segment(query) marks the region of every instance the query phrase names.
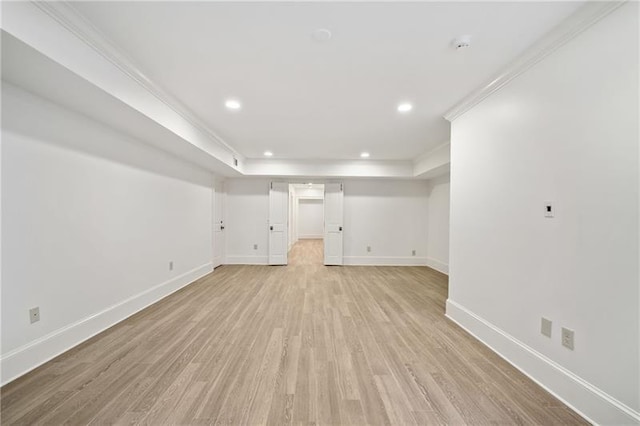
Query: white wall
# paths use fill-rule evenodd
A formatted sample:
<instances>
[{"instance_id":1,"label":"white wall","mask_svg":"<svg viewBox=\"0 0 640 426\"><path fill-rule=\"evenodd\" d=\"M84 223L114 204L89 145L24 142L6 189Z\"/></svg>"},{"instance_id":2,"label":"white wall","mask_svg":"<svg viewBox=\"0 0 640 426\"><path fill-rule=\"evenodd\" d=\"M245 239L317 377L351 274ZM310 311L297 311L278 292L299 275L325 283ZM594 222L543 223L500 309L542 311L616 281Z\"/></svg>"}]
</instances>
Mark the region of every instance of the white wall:
<instances>
[{"instance_id":1,"label":"white wall","mask_svg":"<svg viewBox=\"0 0 640 426\"><path fill-rule=\"evenodd\" d=\"M448 273L449 267L449 221L450 199L450 175L448 174L428 180L428 203L427 226L427 250L426 248L427 265L443 273Z\"/></svg>"},{"instance_id":2,"label":"white wall","mask_svg":"<svg viewBox=\"0 0 640 426\"><path fill-rule=\"evenodd\" d=\"M426 181L408 180L344 180L344 264L399 264L403 265L426 264L427 230L427 195L428 189ZM268 197L269 179L228 179L227 184L227 262L232 263L266 263L268 252ZM253 250L253 243L258 243L259 250ZM371 253L366 251L367 244L372 247ZM416 250L416 255L412 256L412 250Z\"/></svg>"},{"instance_id":3,"label":"white wall","mask_svg":"<svg viewBox=\"0 0 640 426\"><path fill-rule=\"evenodd\" d=\"M98 123L9 85L3 85L2 100L2 383L23 373L205 274L211 271L211 219L212 207L211 174L194 167ZM40 306L41 321L29 324L29 308ZM169 270L169 261L175 262L173 271Z\"/></svg>"},{"instance_id":4,"label":"white wall","mask_svg":"<svg viewBox=\"0 0 640 426\"><path fill-rule=\"evenodd\" d=\"M640 422L639 291L638 258L638 172L638 3L628 2L452 123L451 219L451 273L447 313L519 367L592 420L604 424ZM560 344L560 326L575 330L575 350L571 351ZM539 332L542 315L554 321L552 338L543 337ZM546 200L555 202L556 218L544 218L543 205Z\"/></svg>"},{"instance_id":5,"label":"white wall","mask_svg":"<svg viewBox=\"0 0 640 426\"><path fill-rule=\"evenodd\" d=\"M268 264L268 248L269 188L270 180L266 179L237 178L226 180L226 230L226 261L230 264ZM258 248L254 250L254 243Z\"/></svg>"},{"instance_id":6,"label":"white wall","mask_svg":"<svg viewBox=\"0 0 640 426\"><path fill-rule=\"evenodd\" d=\"M293 216L294 242L297 242L299 238L324 238L324 187L311 188L305 187L295 187L294 192L294 204L292 208L294 212Z\"/></svg>"},{"instance_id":7,"label":"white wall","mask_svg":"<svg viewBox=\"0 0 640 426\"><path fill-rule=\"evenodd\" d=\"M324 198L324 188L295 188L295 196L298 197L309 197Z\"/></svg>"},{"instance_id":8,"label":"white wall","mask_svg":"<svg viewBox=\"0 0 640 426\"><path fill-rule=\"evenodd\" d=\"M324 228L324 199L298 199L298 215L297 232L298 238L305 239L314 239L323 238Z\"/></svg>"},{"instance_id":9,"label":"white wall","mask_svg":"<svg viewBox=\"0 0 640 426\"><path fill-rule=\"evenodd\" d=\"M410 180L345 180L344 185L344 264L403 264L426 264L427 228L427 185L426 181ZM367 246L371 246L371 252L367 252ZM412 250L416 250L416 255L412 256Z\"/></svg>"}]
</instances>

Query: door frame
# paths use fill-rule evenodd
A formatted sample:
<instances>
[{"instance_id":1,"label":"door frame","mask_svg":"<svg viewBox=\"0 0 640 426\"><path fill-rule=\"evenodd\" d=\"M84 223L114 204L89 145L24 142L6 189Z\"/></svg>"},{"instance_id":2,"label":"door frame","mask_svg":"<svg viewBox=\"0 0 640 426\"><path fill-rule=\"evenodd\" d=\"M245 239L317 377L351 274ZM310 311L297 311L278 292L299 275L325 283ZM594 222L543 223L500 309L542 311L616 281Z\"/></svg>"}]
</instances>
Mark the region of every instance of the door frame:
<instances>
[{"instance_id":1,"label":"door frame","mask_svg":"<svg viewBox=\"0 0 640 426\"><path fill-rule=\"evenodd\" d=\"M226 263L226 236L224 230L226 222L226 193L224 190L224 180L214 180L212 190L212 212L211 216L212 230L212 250L211 254L212 258L212 264L214 269ZM216 235L219 231L220 235L220 256L216 258L215 253ZM216 198L220 201L221 206L220 211L220 217L216 219ZM220 223L216 223L219 219ZM220 227L220 230L215 228Z\"/></svg>"},{"instance_id":2,"label":"door frame","mask_svg":"<svg viewBox=\"0 0 640 426\"><path fill-rule=\"evenodd\" d=\"M331 182L325 183L324 200L324 227L323 231L324 241L324 251L323 262L325 266L344 265L344 183L340 181L338 182ZM339 223L331 224L327 224L327 185L340 185L340 191L341 211ZM341 246L339 260L328 260L327 250L330 250L329 246L330 242L327 236L334 233L339 233ZM338 228L340 231L328 231L329 226Z\"/></svg>"},{"instance_id":3,"label":"door frame","mask_svg":"<svg viewBox=\"0 0 640 426\"><path fill-rule=\"evenodd\" d=\"M269 194L268 199L269 201L268 233L268 258L267 263L270 265L288 265L289 240L288 236L289 224L289 183L280 181L271 181L269 187ZM274 201L277 203L278 200L274 200L273 194L278 193L285 202L286 207L282 213L281 220L274 220L272 213L274 209ZM282 254L274 254L272 251L273 243L278 241L274 234L282 234L283 241L279 241L283 252ZM273 186L281 186L286 187L286 191L279 191Z\"/></svg>"}]
</instances>

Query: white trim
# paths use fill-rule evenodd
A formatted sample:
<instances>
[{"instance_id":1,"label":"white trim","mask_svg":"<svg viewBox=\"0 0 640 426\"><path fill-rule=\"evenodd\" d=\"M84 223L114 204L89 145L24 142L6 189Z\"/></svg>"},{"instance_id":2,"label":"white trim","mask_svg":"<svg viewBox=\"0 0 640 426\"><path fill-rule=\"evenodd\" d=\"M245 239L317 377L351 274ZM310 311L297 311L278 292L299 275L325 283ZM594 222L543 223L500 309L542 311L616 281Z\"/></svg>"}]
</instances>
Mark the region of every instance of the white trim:
<instances>
[{"instance_id":1,"label":"white trim","mask_svg":"<svg viewBox=\"0 0 640 426\"><path fill-rule=\"evenodd\" d=\"M446 303L446 316L479 340L508 362L589 421L595 424L640 424L640 413L605 392L487 321L449 298Z\"/></svg>"},{"instance_id":2,"label":"white trim","mask_svg":"<svg viewBox=\"0 0 640 426\"><path fill-rule=\"evenodd\" d=\"M360 266L426 266L426 258L417 256L405 257L386 256L382 257L378 256L343 256L343 265Z\"/></svg>"},{"instance_id":3,"label":"white trim","mask_svg":"<svg viewBox=\"0 0 640 426\"><path fill-rule=\"evenodd\" d=\"M150 79L118 48L74 7L71 3L62 1L53 2L30 1L36 6L119 69L134 81L196 128L204 133L238 160L244 161L245 157L238 152L213 131L184 104L164 90Z\"/></svg>"},{"instance_id":4,"label":"white trim","mask_svg":"<svg viewBox=\"0 0 640 426\"><path fill-rule=\"evenodd\" d=\"M298 239L320 239L322 240L324 236L322 235L324 234L310 234L308 235L300 235L299 234Z\"/></svg>"},{"instance_id":5,"label":"white trim","mask_svg":"<svg viewBox=\"0 0 640 426\"><path fill-rule=\"evenodd\" d=\"M422 162L435 154L439 153L442 150L450 150L450 141L448 141L429 149L430 150L424 152L413 159L414 164Z\"/></svg>"},{"instance_id":6,"label":"white trim","mask_svg":"<svg viewBox=\"0 0 640 426\"><path fill-rule=\"evenodd\" d=\"M226 263L224 264L231 265L268 265L268 256L240 256L232 255L230 256L226 256Z\"/></svg>"},{"instance_id":7,"label":"white trim","mask_svg":"<svg viewBox=\"0 0 640 426\"><path fill-rule=\"evenodd\" d=\"M212 263L207 263L172 279L143 291L90 316L68 325L2 355L0 359L0 370L2 374L1 384L3 386L74 347L166 297L178 290L192 283L196 280L212 272Z\"/></svg>"},{"instance_id":8,"label":"white trim","mask_svg":"<svg viewBox=\"0 0 640 426\"><path fill-rule=\"evenodd\" d=\"M448 264L438 260L431 258L427 257L426 260L426 265L431 268L436 270L437 271L447 275L449 274L449 268Z\"/></svg>"},{"instance_id":9,"label":"white trim","mask_svg":"<svg viewBox=\"0 0 640 426\"><path fill-rule=\"evenodd\" d=\"M453 121L482 101L505 86L512 80L532 67L553 52L596 23L627 1L596 2L588 2L583 6L530 47L500 72L479 88L468 95L445 113L443 117L449 121Z\"/></svg>"},{"instance_id":10,"label":"white trim","mask_svg":"<svg viewBox=\"0 0 640 426\"><path fill-rule=\"evenodd\" d=\"M299 179L306 176L323 176L327 184L333 179L355 177L373 177L407 179L415 178L413 171L413 160L341 160L311 159L303 160L269 159L246 158L244 162L242 172L245 177L265 177L278 176L290 179Z\"/></svg>"}]
</instances>

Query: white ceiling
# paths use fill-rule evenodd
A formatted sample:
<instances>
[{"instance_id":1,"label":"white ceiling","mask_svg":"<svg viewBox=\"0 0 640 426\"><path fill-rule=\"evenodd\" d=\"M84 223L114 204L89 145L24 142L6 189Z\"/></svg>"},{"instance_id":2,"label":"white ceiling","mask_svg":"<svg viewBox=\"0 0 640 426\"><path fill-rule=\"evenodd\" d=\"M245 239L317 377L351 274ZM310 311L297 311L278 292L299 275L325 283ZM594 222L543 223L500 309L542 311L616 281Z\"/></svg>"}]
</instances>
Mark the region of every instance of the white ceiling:
<instances>
[{"instance_id":1,"label":"white ceiling","mask_svg":"<svg viewBox=\"0 0 640 426\"><path fill-rule=\"evenodd\" d=\"M375 160L410 160L449 139L449 124L441 117L445 111L511 61L528 46L582 5L577 2L476 3L313 3L149 2L77 2L72 5L90 21L154 82L181 101L231 146L248 158L260 158L265 150L274 151L274 158L305 159L354 159L367 150ZM451 48L453 37L469 33L473 38L472 48L460 51ZM319 28L328 28L334 36L324 44L313 40L310 33ZM230 97L238 98L244 107L233 113L225 109L224 100ZM416 106L411 113L403 115L396 113L396 104L408 100Z\"/></svg>"}]
</instances>

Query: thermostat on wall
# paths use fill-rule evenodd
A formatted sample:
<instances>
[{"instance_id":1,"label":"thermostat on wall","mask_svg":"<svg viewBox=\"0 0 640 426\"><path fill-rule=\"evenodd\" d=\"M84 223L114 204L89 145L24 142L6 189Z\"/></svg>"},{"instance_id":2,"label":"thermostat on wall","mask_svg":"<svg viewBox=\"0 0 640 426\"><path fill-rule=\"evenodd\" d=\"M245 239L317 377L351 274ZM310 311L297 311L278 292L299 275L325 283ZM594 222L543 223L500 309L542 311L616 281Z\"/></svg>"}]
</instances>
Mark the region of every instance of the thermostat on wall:
<instances>
[{"instance_id":1,"label":"thermostat on wall","mask_svg":"<svg viewBox=\"0 0 640 426\"><path fill-rule=\"evenodd\" d=\"M553 203L550 201L545 201L544 208L544 216L548 218L553 218L554 216L554 210Z\"/></svg>"}]
</instances>

